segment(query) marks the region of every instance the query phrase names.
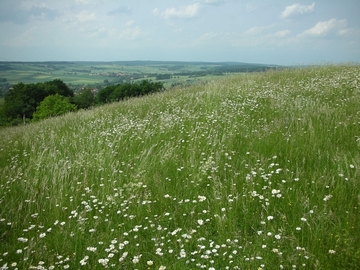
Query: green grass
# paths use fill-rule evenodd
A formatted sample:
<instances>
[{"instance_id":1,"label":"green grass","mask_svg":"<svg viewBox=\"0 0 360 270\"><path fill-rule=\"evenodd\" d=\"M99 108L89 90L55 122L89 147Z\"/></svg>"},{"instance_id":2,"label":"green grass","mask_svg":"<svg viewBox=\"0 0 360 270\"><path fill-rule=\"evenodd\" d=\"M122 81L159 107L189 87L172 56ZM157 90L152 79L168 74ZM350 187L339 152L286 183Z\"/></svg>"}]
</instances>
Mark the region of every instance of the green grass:
<instances>
[{"instance_id":1,"label":"green grass","mask_svg":"<svg viewBox=\"0 0 360 270\"><path fill-rule=\"evenodd\" d=\"M32 266L38 269L101 269L106 267L120 269L193 269L360 269L359 201L360 135L360 66L325 66L321 67L227 77L188 87L69 114L25 126L1 129L0 164L0 264L11 268L28 269Z\"/></svg>"}]
</instances>

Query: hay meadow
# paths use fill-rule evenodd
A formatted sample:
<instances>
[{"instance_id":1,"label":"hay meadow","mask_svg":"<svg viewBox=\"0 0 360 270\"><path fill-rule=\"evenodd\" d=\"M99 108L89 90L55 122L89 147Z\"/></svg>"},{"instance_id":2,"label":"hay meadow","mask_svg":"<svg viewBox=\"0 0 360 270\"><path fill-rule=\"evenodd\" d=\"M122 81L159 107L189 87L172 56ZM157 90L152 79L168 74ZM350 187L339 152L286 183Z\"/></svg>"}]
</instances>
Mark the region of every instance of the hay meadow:
<instances>
[{"instance_id":1,"label":"hay meadow","mask_svg":"<svg viewBox=\"0 0 360 270\"><path fill-rule=\"evenodd\" d=\"M360 269L360 67L355 65L330 65L232 76L139 98L135 98L26 125L0 130L0 269L293 269Z\"/></svg>"}]
</instances>

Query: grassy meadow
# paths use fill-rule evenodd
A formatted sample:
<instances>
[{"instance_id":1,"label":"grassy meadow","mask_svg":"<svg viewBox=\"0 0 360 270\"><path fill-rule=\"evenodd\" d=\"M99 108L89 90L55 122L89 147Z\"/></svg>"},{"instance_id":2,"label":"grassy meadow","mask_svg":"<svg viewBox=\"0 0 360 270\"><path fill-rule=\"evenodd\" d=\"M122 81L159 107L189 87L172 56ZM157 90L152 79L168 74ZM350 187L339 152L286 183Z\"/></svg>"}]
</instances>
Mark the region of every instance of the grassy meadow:
<instances>
[{"instance_id":1,"label":"grassy meadow","mask_svg":"<svg viewBox=\"0 0 360 270\"><path fill-rule=\"evenodd\" d=\"M229 76L197 85L124 101L23 126L0 129L0 269L210 269L360 269L360 66L328 66Z\"/></svg>"}]
</instances>

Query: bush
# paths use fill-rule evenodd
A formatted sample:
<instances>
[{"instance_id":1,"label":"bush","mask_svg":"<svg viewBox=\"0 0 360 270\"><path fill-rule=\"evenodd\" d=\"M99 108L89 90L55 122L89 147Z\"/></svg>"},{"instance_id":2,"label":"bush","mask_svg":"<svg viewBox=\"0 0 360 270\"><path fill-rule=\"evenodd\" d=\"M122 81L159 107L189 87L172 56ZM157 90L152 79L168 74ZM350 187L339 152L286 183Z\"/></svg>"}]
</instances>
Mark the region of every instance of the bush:
<instances>
[{"instance_id":1,"label":"bush","mask_svg":"<svg viewBox=\"0 0 360 270\"><path fill-rule=\"evenodd\" d=\"M33 121L36 121L44 119L49 117L58 116L77 109L76 105L70 103L69 99L66 97L62 96L58 94L54 94L56 95L51 95L45 98L36 109L36 110L33 115Z\"/></svg>"}]
</instances>

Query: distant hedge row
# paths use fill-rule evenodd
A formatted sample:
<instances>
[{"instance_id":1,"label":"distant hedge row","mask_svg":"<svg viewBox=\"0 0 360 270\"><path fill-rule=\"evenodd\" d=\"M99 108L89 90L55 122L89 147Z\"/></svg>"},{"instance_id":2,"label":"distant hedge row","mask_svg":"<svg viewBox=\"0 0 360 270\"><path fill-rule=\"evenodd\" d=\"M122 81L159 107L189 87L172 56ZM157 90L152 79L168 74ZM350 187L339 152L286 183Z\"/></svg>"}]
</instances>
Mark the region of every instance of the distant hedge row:
<instances>
[{"instance_id":1,"label":"distant hedge row","mask_svg":"<svg viewBox=\"0 0 360 270\"><path fill-rule=\"evenodd\" d=\"M11 88L6 95L3 104L0 108L0 126L16 125L25 121L29 121L33 120L35 112L40 109L41 102L48 97L58 95L65 97L68 102L75 106L65 106L68 108L85 109L93 106L122 100L126 98L140 96L161 91L163 88L163 84L159 82L152 82L144 80L139 83L126 83L106 87L96 92L89 88L81 90L75 93L61 80L57 79L49 82L29 84L18 83ZM59 104L52 104L52 107L59 108ZM64 103L64 99L56 98L58 100ZM68 110L58 110L64 113Z\"/></svg>"}]
</instances>

